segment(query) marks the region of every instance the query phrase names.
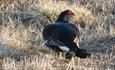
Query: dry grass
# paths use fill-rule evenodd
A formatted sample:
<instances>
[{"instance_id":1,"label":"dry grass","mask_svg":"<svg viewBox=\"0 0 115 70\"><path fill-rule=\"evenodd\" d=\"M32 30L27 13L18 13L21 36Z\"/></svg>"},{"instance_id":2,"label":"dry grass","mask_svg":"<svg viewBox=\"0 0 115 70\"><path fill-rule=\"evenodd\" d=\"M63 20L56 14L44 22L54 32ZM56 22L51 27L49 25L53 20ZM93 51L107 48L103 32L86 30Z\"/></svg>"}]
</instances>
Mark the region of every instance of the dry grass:
<instances>
[{"instance_id":1,"label":"dry grass","mask_svg":"<svg viewBox=\"0 0 115 70\"><path fill-rule=\"evenodd\" d=\"M115 1L113 0L71 0L65 1L57 0L0 0L0 70L114 70L115 68L115 17L115 8L114 10L115 5ZM77 57L73 57L71 61L65 60L63 55L56 55L53 51L48 48L46 48L43 44L41 33L44 26L51 22L55 21L55 20L60 12L67 9L73 10L76 15L76 16L73 20L73 21L76 25L76 22L81 24L83 23L87 26L83 29L78 26L80 30L81 34L81 42L80 44L81 48L85 48L93 55L89 58L83 59L81 59Z\"/></svg>"}]
</instances>

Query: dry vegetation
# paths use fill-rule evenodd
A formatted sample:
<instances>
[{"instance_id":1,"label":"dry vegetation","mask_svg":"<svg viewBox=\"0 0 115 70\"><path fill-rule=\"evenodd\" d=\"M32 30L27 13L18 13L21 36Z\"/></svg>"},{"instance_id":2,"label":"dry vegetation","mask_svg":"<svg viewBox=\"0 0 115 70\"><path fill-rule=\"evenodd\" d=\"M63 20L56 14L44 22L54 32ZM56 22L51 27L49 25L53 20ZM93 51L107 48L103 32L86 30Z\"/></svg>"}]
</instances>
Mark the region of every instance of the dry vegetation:
<instances>
[{"instance_id":1,"label":"dry vegetation","mask_svg":"<svg viewBox=\"0 0 115 70\"><path fill-rule=\"evenodd\" d=\"M0 70L115 70L115 0L0 0ZM53 51L45 47L43 43L41 33L44 26L51 22L55 21L55 20L60 12L67 9L73 10L76 15L76 16L73 20L78 23L85 23L86 25L84 29L83 29L78 26L80 30L81 34L81 40L80 44L81 48L84 48L88 50L92 55L90 58L82 59L75 57L70 61L65 60L63 56L60 53L60 56L56 55Z\"/></svg>"}]
</instances>

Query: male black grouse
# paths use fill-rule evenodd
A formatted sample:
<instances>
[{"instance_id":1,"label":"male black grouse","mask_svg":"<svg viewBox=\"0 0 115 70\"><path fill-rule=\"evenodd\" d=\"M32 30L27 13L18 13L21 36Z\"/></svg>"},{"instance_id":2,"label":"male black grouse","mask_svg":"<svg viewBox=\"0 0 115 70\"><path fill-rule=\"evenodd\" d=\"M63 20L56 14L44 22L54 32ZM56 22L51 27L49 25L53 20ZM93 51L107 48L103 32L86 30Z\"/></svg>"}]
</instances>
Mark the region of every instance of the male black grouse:
<instances>
[{"instance_id":1,"label":"male black grouse","mask_svg":"<svg viewBox=\"0 0 115 70\"><path fill-rule=\"evenodd\" d=\"M71 59L72 56L76 56L81 58L85 58L91 55L88 53L87 52L85 49L80 49L76 43L74 41L75 38L80 36L79 33L79 31L77 27L70 23L70 19L74 16L74 13L70 10L66 10L62 12L61 13L58 17L54 24L50 24L44 27L43 31L42 35L43 33L43 39L46 45L50 48L57 52L67 52L66 57L67 58Z\"/></svg>"}]
</instances>

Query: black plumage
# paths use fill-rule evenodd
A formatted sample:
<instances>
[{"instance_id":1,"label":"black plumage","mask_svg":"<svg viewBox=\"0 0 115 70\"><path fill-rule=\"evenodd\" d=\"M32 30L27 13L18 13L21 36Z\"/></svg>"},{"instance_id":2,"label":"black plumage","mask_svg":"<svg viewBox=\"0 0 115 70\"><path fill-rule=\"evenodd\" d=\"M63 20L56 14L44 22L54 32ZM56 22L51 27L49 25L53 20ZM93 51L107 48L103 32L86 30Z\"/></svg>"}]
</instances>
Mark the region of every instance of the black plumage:
<instances>
[{"instance_id":1,"label":"black plumage","mask_svg":"<svg viewBox=\"0 0 115 70\"><path fill-rule=\"evenodd\" d=\"M75 55L81 58L87 58L85 57L90 56L90 54L85 51L87 50L78 48L77 44L74 42L74 40L76 37L80 37L78 28L72 24L70 22L70 18L74 16L74 13L70 10L66 10L62 12L61 13L58 17L54 24L50 24L44 27L43 31L42 35L43 33L43 39L46 45L52 49L57 52L67 52L67 58L70 58Z\"/></svg>"}]
</instances>

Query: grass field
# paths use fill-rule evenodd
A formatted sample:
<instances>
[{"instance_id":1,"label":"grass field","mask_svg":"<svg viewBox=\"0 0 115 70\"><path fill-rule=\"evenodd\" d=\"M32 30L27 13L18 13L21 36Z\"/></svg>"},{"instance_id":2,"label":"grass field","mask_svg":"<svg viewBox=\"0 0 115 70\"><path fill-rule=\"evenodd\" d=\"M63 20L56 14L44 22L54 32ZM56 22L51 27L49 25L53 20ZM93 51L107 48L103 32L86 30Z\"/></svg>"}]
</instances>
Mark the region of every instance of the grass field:
<instances>
[{"instance_id":1,"label":"grass field","mask_svg":"<svg viewBox=\"0 0 115 70\"><path fill-rule=\"evenodd\" d=\"M115 70L115 0L0 0L0 70ZM91 52L91 58L81 59L77 57L73 57L71 61L65 60L63 55L62 54L58 55L53 51L46 47L43 42L41 33L45 25L49 24L54 22L60 12L67 9L68 9L72 10L75 14L76 15L73 19L73 23L75 24L79 23L80 24L84 23L85 24L85 28L81 28L78 24L79 31L80 29L81 39L80 46L81 48L85 48L90 54Z\"/></svg>"}]
</instances>

